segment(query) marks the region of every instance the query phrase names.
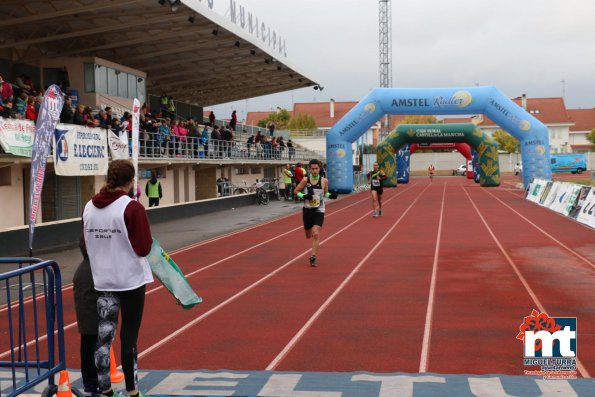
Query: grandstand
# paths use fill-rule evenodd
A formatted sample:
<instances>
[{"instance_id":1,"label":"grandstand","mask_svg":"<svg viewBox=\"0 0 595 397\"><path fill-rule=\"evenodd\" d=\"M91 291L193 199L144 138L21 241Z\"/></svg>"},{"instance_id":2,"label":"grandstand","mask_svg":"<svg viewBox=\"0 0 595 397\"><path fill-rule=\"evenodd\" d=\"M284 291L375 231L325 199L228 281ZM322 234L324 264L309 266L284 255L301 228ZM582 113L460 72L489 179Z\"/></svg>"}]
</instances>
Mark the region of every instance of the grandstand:
<instances>
[{"instance_id":1,"label":"grandstand","mask_svg":"<svg viewBox=\"0 0 595 397\"><path fill-rule=\"evenodd\" d=\"M0 44L0 75L18 91L17 78L26 74L37 91L52 84L59 84L71 99L73 107L80 104L90 107L95 115L99 109L112 108L112 117L121 117L131 110L134 97L147 105L145 122L164 123L166 118L159 100L165 94L173 104L172 119L195 120L199 130L204 129L203 111L205 107L241 99L306 87L318 87L316 80L291 62L286 55L286 43L263 22L256 24L257 16L246 14L247 19L225 18L212 10L212 2L168 0L111 0L96 2L50 0L41 2L27 0L18 4L6 0L0 3L0 25L3 31L3 40ZM189 137L181 149L177 147L170 154L153 152L154 132L150 128L141 134L139 173L143 178L155 170L161 177L165 194L162 204L179 204L217 197L216 179L223 174L233 182L253 182L257 179L278 177L282 165L289 161L304 159L321 154L298 148L292 159L287 150L277 155L259 156L250 153L246 141L255 130L252 126L238 125L229 155L213 154L212 147L221 146L214 140L210 152L197 137ZM50 158L45 178L39 223L79 217L84 204L103 183L103 176L57 176ZM0 221L0 230L27 225L27 202L31 157L0 151L0 200L14 210ZM14 128L32 128L19 121ZM222 127L225 123L218 119L215 124Z\"/></svg>"}]
</instances>

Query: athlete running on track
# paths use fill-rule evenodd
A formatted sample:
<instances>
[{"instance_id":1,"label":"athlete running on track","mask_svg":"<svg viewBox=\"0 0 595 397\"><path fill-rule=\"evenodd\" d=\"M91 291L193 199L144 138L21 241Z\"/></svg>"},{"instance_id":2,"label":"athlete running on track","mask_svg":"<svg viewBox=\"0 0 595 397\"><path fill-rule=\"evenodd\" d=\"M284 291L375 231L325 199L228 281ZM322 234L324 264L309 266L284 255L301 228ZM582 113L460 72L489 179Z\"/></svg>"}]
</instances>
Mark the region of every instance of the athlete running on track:
<instances>
[{"instance_id":1,"label":"athlete running on track","mask_svg":"<svg viewBox=\"0 0 595 397\"><path fill-rule=\"evenodd\" d=\"M296 187L294 193L298 197L304 199L303 212L303 221L306 238L308 239L312 238L312 242L311 255L309 261L311 266L316 266L316 256L319 244L320 233L324 220L325 205L324 198L329 198L333 199L337 197L336 193L328 193L328 180L319 174L322 164L319 160L314 159L309 162L309 175L303 178Z\"/></svg>"},{"instance_id":2,"label":"athlete running on track","mask_svg":"<svg viewBox=\"0 0 595 397\"><path fill-rule=\"evenodd\" d=\"M429 167L428 168L428 175L431 181L433 180L434 172L435 174L435 169L434 165L430 163Z\"/></svg>"},{"instance_id":3,"label":"athlete running on track","mask_svg":"<svg viewBox=\"0 0 595 397\"><path fill-rule=\"evenodd\" d=\"M386 179L387 177L383 170L379 169L379 165L377 161L373 165L373 170L366 175L371 187L372 202L373 212L373 217L382 216L382 198L383 190L382 181Z\"/></svg>"}]
</instances>

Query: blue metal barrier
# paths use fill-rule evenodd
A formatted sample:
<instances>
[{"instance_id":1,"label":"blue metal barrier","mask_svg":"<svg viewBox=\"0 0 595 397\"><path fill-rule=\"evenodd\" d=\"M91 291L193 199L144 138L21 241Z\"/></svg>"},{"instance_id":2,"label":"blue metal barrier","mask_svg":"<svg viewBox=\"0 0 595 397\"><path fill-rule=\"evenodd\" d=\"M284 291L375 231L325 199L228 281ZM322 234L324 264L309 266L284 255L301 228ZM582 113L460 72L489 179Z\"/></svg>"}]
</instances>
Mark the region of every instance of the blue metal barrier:
<instances>
[{"instance_id":1,"label":"blue metal barrier","mask_svg":"<svg viewBox=\"0 0 595 397\"><path fill-rule=\"evenodd\" d=\"M10 355L10 360L0 362L0 367L9 368L12 379L11 384L6 389L6 381L2 386L2 394L8 397L16 396L47 380L49 384L44 395L52 395L55 390L54 375L66 369L65 362L64 334L61 273L57 263L53 261L44 261L34 258L0 258L0 265L13 265L16 269L0 274L0 288L4 293L0 294L1 305L0 316L3 339L9 343L9 349L0 356ZM5 341L0 345L5 351ZM45 326L45 332L39 328Z\"/></svg>"}]
</instances>

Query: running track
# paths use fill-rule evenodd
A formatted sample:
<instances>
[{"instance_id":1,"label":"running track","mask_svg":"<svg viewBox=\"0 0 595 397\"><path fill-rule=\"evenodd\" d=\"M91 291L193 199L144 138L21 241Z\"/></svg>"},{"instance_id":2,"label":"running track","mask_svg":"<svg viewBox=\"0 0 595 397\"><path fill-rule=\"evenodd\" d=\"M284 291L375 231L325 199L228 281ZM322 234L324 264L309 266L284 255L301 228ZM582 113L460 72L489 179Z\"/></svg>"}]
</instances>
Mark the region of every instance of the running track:
<instances>
[{"instance_id":1,"label":"running track","mask_svg":"<svg viewBox=\"0 0 595 397\"><path fill-rule=\"evenodd\" d=\"M506 184L499 188L483 188L464 178L436 178L433 183L423 178L384 192L384 217L372 218L368 192L346 196L328 205L316 269L308 265L310 242L305 240L299 213L177 250L172 255L205 303L184 312L157 282L149 286L139 344L139 367L143 369L210 369L338 372L351 371L462 374L523 374L522 342L515 339L521 321L535 309L556 317L578 317L579 376L590 377L595 373L595 287L595 231L522 199L522 192ZM71 287L64 288L67 366L77 369L79 338L76 328ZM0 359L6 359L6 352L0 352ZM7 316L3 308L0 318Z\"/></svg>"}]
</instances>

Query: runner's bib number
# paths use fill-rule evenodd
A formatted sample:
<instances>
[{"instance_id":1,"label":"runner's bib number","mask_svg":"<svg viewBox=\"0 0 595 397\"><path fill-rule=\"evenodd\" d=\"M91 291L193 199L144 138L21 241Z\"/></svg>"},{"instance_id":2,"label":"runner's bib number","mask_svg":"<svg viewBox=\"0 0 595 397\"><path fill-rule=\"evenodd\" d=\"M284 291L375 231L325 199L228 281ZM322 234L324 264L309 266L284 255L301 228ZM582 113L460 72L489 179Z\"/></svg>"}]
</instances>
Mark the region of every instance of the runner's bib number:
<instances>
[{"instance_id":1,"label":"runner's bib number","mask_svg":"<svg viewBox=\"0 0 595 397\"><path fill-rule=\"evenodd\" d=\"M320 205L320 201L321 203L320 197L314 194L312 199L307 201L306 203L309 208L318 208Z\"/></svg>"},{"instance_id":2,"label":"runner's bib number","mask_svg":"<svg viewBox=\"0 0 595 397\"><path fill-rule=\"evenodd\" d=\"M372 179L372 186L376 187L380 186L380 180L376 179Z\"/></svg>"}]
</instances>

